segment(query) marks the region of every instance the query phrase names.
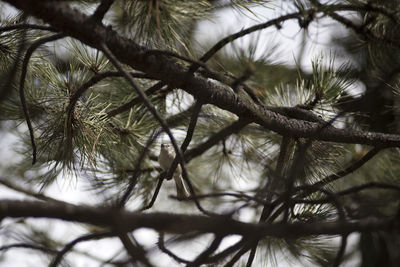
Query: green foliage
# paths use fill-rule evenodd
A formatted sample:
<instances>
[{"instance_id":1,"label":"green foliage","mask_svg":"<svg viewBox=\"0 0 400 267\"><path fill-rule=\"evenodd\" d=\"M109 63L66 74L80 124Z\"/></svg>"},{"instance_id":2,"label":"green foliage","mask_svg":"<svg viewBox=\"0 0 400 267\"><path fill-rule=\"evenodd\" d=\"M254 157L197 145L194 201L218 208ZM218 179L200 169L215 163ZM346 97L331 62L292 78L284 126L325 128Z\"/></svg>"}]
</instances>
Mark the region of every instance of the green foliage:
<instances>
[{"instance_id":1,"label":"green foliage","mask_svg":"<svg viewBox=\"0 0 400 267\"><path fill-rule=\"evenodd\" d=\"M115 13L112 21L118 26L120 30L131 36L140 43L147 46L172 50L175 50L176 45L180 45L186 49L188 49L186 40L188 32L191 32L192 22L199 19L205 18L211 8L211 6L208 1L200 0L202 1L192 0L186 1L166 0L144 1L123 0L116 2Z\"/></svg>"}]
</instances>

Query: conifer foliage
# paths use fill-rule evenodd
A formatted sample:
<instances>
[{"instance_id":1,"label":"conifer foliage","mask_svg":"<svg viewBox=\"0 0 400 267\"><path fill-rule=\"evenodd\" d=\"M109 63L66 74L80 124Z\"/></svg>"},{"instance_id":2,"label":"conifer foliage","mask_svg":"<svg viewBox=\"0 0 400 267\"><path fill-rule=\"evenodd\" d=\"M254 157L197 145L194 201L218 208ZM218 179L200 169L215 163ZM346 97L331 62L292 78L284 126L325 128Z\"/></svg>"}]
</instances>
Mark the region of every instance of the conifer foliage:
<instances>
[{"instance_id":1,"label":"conifer foliage","mask_svg":"<svg viewBox=\"0 0 400 267\"><path fill-rule=\"evenodd\" d=\"M286 257L292 266L339 266L350 261L363 266L400 266L398 249L400 224L400 78L400 2L396 0L375 1L359 0L326 1L314 0L281 1L277 0L181 0L1 0L0 6L0 130L3 136L0 169L0 192L18 192L15 198L0 197L0 262L12 262L14 255L39 255L35 264L54 266L76 265L75 254L97 266L261 266L280 265L280 257ZM229 34L205 29L201 26L225 12L236 12L240 18L252 20L252 24ZM295 24L302 41L290 62L279 61L280 39L274 40L269 36L277 36L290 24ZM316 40L316 29L331 32L327 49L309 62L305 62L310 45ZM160 168L158 158L161 143L171 143L176 156L168 172ZM80 193L81 200L68 202L54 196L54 185L67 184ZM178 167L191 197L177 198L173 181L174 173ZM95 246L109 242L110 256L101 255L96 249L82 250L79 245L89 241ZM77 227L75 235L62 240L62 230L49 227L53 224ZM151 229L159 240L137 234L142 228Z\"/></svg>"}]
</instances>

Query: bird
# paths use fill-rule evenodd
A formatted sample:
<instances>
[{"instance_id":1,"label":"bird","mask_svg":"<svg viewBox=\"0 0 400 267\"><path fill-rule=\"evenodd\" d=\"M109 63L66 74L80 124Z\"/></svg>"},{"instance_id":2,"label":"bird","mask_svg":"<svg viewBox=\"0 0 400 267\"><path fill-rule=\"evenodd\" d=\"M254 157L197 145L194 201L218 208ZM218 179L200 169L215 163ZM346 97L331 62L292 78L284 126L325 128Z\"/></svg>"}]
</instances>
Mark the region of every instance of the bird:
<instances>
[{"instance_id":1,"label":"bird","mask_svg":"<svg viewBox=\"0 0 400 267\"><path fill-rule=\"evenodd\" d=\"M168 171L175 157L175 151L171 144L167 143L162 143L161 146L160 154L158 158L158 163L159 161L160 166L164 171ZM182 177L182 170L180 165L178 163L178 165L173 175L174 181L175 181L177 196L179 198L189 198L190 194L186 187Z\"/></svg>"}]
</instances>

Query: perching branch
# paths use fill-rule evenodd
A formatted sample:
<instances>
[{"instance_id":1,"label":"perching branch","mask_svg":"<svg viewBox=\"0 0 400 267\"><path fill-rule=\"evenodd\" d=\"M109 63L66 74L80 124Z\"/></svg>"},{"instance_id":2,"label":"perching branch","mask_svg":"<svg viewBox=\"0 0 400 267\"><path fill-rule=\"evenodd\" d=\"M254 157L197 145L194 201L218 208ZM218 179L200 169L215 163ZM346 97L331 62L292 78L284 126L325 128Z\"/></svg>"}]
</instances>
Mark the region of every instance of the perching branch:
<instances>
[{"instance_id":1,"label":"perching branch","mask_svg":"<svg viewBox=\"0 0 400 267\"><path fill-rule=\"evenodd\" d=\"M186 136L180 148L183 154L186 150L190 143L192 139L193 135L197 122L199 114L201 110L202 105L201 102L197 101L194 105L191 118L188 127ZM178 165L178 157L175 157L166 176L167 180L171 179L173 174L175 171ZM192 185L188 185L192 182L184 180L189 184L187 185L193 187Z\"/></svg>"},{"instance_id":2,"label":"perching branch","mask_svg":"<svg viewBox=\"0 0 400 267\"><path fill-rule=\"evenodd\" d=\"M105 43L101 43L102 50L112 63L117 69L119 71L124 74L124 76L136 91L143 101L146 106L155 118L158 121L162 128L167 134L175 150L176 156L178 157L182 170L182 177L188 184L189 189L191 194L195 196L194 188L191 184L185 167L185 163L182 151L180 150L174 137L168 125L155 108L150 101L146 95L139 86L137 86L135 82L131 76L122 67L120 63L109 49ZM204 213L208 213L200 204L198 200L194 198L195 203L197 208Z\"/></svg>"}]
</instances>

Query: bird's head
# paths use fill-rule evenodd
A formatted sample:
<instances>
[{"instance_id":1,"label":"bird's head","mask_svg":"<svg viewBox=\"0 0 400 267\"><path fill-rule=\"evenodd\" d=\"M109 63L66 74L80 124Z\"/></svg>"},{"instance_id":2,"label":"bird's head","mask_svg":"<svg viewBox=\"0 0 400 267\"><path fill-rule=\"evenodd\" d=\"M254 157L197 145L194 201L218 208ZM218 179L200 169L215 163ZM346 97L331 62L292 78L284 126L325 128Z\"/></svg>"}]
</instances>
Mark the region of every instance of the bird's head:
<instances>
[{"instance_id":1,"label":"bird's head","mask_svg":"<svg viewBox=\"0 0 400 267\"><path fill-rule=\"evenodd\" d=\"M169 150L171 148L171 144L167 143L162 143L161 145L161 149L165 150Z\"/></svg>"}]
</instances>

